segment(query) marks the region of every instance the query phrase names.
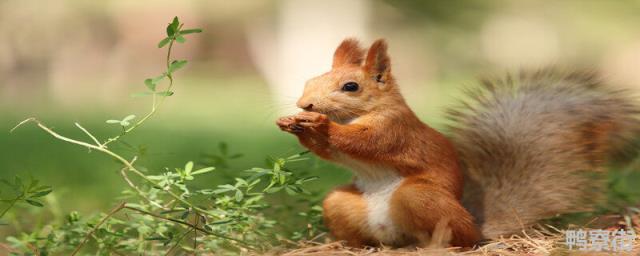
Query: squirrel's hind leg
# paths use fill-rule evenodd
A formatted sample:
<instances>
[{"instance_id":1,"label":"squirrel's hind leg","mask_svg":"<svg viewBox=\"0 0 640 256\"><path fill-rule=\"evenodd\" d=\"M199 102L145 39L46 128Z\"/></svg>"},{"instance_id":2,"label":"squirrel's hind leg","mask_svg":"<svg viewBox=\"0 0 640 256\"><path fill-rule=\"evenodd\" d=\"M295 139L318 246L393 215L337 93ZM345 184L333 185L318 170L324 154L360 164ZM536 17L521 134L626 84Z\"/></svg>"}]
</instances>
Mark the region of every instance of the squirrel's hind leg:
<instances>
[{"instance_id":1,"label":"squirrel's hind leg","mask_svg":"<svg viewBox=\"0 0 640 256\"><path fill-rule=\"evenodd\" d=\"M374 245L373 240L367 233L366 229L367 221L367 204L361 192L352 184L350 185L342 186L335 189L327 195L323 202L323 211L324 222L336 239L346 241L349 246L358 247L366 245Z\"/></svg>"},{"instance_id":2,"label":"squirrel's hind leg","mask_svg":"<svg viewBox=\"0 0 640 256\"><path fill-rule=\"evenodd\" d=\"M434 185L408 180L397 189L391 200L390 210L393 221L399 225L402 229L414 238L419 241L419 245L424 247L437 246L445 246L450 245L464 247L473 247L480 239L480 234L471 215L461 204L452 193L447 192Z\"/></svg>"}]
</instances>

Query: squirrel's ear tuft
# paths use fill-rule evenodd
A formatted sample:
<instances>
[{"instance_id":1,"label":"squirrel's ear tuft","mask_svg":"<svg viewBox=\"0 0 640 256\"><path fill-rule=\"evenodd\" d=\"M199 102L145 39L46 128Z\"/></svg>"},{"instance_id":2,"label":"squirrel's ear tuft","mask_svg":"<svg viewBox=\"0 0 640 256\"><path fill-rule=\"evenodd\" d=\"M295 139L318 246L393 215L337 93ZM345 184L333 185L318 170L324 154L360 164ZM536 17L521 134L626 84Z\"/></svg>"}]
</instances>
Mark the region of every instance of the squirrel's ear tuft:
<instances>
[{"instance_id":1,"label":"squirrel's ear tuft","mask_svg":"<svg viewBox=\"0 0 640 256\"><path fill-rule=\"evenodd\" d=\"M369 49L367 54L366 59L364 66L364 70L374 79L378 82L385 82L389 78L390 72L390 59L387 53L387 42L383 39L378 39L373 43Z\"/></svg>"},{"instance_id":2,"label":"squirrel's ear tuft","mask_svg":"<svg viewBox=\"0 0 640 256\"><path fill-rule=\"evenodd\" d=\"M334 57L333 61L332 68L334 68L346 65L354 65L358 66L362 63L364 56L364 52L362 48L360 48L358 40L352 38L348 38L343 40L334 53Z\"/></svg>"}]
</instances>

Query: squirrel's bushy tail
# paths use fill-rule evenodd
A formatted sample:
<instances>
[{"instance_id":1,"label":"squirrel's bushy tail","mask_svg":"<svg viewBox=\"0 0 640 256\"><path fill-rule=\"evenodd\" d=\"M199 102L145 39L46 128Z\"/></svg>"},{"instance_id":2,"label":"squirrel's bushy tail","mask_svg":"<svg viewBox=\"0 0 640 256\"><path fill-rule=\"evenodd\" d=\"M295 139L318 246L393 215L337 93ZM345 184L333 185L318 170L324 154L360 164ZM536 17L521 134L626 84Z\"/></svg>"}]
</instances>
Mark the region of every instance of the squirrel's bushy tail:
<instances>
[{"instance_id":1,"label":"squirrel's bushy tail","mask_svg":"<svg viewBox=\"0 0 640 256\"><path fill-rule=\"evenodd\" d=\"M602 181L593 177L604 172L608 163L619 163L636 155L640 134L640 108L626 92L606 87L595 74L583 72L558 73L548 70L529 73L523 73L496 81L483 81L483 87L468 93L471 99L450 110L452 139L459 152L465 171L465 205L475 216L485 237L492 238L517 232L534 224L541 219L551 217L557 214L588 210L602 195Z\"/></svg>"}]
</instances>

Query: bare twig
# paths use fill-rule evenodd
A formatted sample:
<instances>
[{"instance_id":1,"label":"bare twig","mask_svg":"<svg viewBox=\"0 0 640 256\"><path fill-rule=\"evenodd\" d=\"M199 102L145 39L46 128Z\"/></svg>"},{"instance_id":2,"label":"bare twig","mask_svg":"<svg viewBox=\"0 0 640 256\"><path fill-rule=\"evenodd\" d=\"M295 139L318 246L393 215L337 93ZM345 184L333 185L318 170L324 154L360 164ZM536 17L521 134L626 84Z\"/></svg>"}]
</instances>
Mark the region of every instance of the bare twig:
<instances>
[{"instance_id":1,"label":"bare twig","mask_svg":"<svg viewBox=\"0 0 640 256\"><path fill-rule=\"evenodd\" d=\"M244 241L223 235L211 232L207 230L193 225L193 224L180 220L172 218L166 217L150 212L140 209L128 206L123 207L125 208L139 213L146 215L156 218L168 221L177 223L182 225L187 226L206 234L237 242L242 244L248 247L248 248L255 249L249 244Z\"/></svg>"},{"instance_id":2,"label":"bare twig","mask_svg":"<svg viewBox=\"0 0 640 256\"><path fill-rule=\"evenodd\" d=\"M185 238L187 234L191 232L194 229L189 229L181 235L175 243L165 254L165 256L170 255L172 251L180 245L181 241Z\"/></svg>"},{"instance_id":3,"label":"bare twig","mask_svg":"<svg viewBox=\"0 0 640 256\"><path fill-rule=\"evenodd\" d=\"M7 252L7 254L12 253L17 253L19 252L15 249L6 244L2 243L0 243L0 247L3 248L4 248L5 252Z\"/></svg>"},{"instance_id":4,"label":"bare twig","mask_svg":"<svg viewBox=\"0 0 640 256\"><path fill-rule=\"evenodd\" d=\"M126 172L127 171L127 167L125 167L121 169L120 173L126 183L138 193L138 195L151 204L159 208L164 210L168 210L169 208L162 205L158 203L147 197L143 191L138 188L138 186L133 183L129 178Z\"/></svg>"},{"instance_id":5,"label":"bare twig","mask_svg":"<svg viewBox=\"0 0 640 256\"><path fill-rule=\"evenodd\" d=\"M170 208L165 207L158 203L145 196L145 193L141 190L139 189L137 185L130 180L126 172L127 171L127 167L125 167L121 169L121 175L127 184L135 190L139 195L140 196L151 204L164 210L168 210ZM129 161L132 166L137 160L137 156L134 156L132 160Z\"/></svg>"},{"instance_id":6,"label":"bare twig","mask_svg":"<svg viewBox=\"0 0 640 256\"><path fill-rule=\"evenodd\" d=\"M35 121L37 120L33 117L26 119L22 121L12 128L9 132L10 133L11 133L18 128L27 123L31 121Z\"/></svg>"},{"instance_id":7,"label":"bare twig","mask_svg":"<svg viewBox=\"0 0 640 256\"><path fill-rule=\"evenodd\" d=\"M197 249L197 230L195 229L193 229L193 245L194 255L196 255ZM195 215L195 221L194 225L197 227L199 224L200 215L196 212Z\"/></svg>"},{"instance_id":8,"label":"bare twig","mask_svg":"<svg viewBox=\"0 0 640 256\"><path fill-rule=\"evenodd\" d=\"M126 204L123 202L113 209L87 234L83 240L76 248L71 255L73 256L77 254L95 232L96 230L110 218L115 214L126 207Z\"/></svg>"},{"instance_id":9,"label":"bare twig","mask_svg":"<svg viewBox=\"0 0 640 256\"><path fill-rule=\"evenodd\" d=\"M30 118L23 121L16 126L12 131L24 124L31 121L36 123L38 127L39 127L56 138L63 141L82 146L102 152L114 158L122 163L126 166L128 170L134 173L147 182L156 187L160 187L157 183L150 179L143 173L133 166L133 164L119 155L109 150L105 147L95 145L87 143L83 141L75 140L61 135L52 130L46 126L41 122L35 118ZM170 190L164 190L165 192L178 201L193 208L194 210L202 212L206 212L206 210L193 205L189 202L184 199Z\"/></svg>"},{"instance_id":10,"label":"bare twig","mask_svg":"<svg viewBox=\"0 0 640 256\"><path fill-rule=\"evenodd\" d=\"M100 144L100 143L96 138L95 136L94 136L87 130L78 123L76 121L75 125L84 132L95 142L97 146L104 147L104 146Z\"/></svg>"}]
</instances>

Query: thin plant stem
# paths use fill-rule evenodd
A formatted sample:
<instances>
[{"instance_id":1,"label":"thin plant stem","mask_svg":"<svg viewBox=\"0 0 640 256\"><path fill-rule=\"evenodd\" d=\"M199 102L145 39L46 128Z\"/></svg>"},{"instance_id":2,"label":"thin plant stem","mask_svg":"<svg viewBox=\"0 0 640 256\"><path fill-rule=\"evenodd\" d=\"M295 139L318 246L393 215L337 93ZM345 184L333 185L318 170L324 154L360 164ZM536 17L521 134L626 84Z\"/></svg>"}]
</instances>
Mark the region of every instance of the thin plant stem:
<instances>
[{"instance_id":1,"label":"thin plant stem","mask_svg":"<svg viewBox=\"0 0 640 256\"><path fill-rule=\"evenodd\" d=\"M95 142L97 146L99 146L101 145L98 139L94 136L87 130L78 123L76 121L75 125L84 132Z\"/></svg>"},{"instance_id":2,"label":"thin plant stem","mask_svg":"<svg viewBox=\"0 0 640 256\"><path fill-rule=\"evenodd\" d=\"M110 143L119 139L123 136L129 133L144 123L148 119L154 115L159 107L163 104L167 96L164 94L156 105L156 95L154 92L153 97L153 102L151 111L137 122L131 126L127 129L123 131L123 133L115 137L109 139L101 145L105 146ZM176 39L172 39L169 43L166 58L167 77L169 80L169 84L166 90L167 92L170 91L173 85L173 78L171 73L167 73L171 64L171 56L172 50L175 40ZM182 24L178 27L178 32L182 28Z\"/></svg>"},{"instance_id":3,"label":"thin plant stem","mask_svg":"<svg viewBox=\"0 0 640 256\"><path fill-rule=\"evenodd\" d=\"M137 187L129 178L126 172L128 167L125 167L121 169L120 173L123 178L127 184L137 192L140 197L141 197L151 204L159 208L164 210L168 210L169 208L162 205L156 202L144 195L144 192Z\"/></svg>"},{"instance_id":4,"label":"thin plant stem","mask_svg":"<svg viewBox=\"0 0 640 256\"><path fill-rule=\"evenodd\" d=\"M195 229L193 229L193 245L194 255L196 255L197 249L197 230ZM199 225L200 216L196 211L195 215L195 219L194 224L196 227Z\"/></svg>"},{"instance_id":5,"label":"thin plant stem","mask_svg":"<svg viewBox=\"0 0 640 256\"><path fill-rule=\"evenodd\" d=\"M156 218L168 221L173 222L190 227L203 233L225 239L237 242L242 244L248 247L248 248L255 249L251 245L244 241L223 235L211 232L207 230L193 225L193 224L180 220L172 218L165 217L157 214L140 209L128 206L123 207L125 208L143 214Z\"/></svg>"},{"instance_id":6,"label":"thin plant stem","mask_svg":"<svg viewBox=\"0 0 640 256\"><path fill-rule=\"evenodd\" d=\"M182 234L172 247L165 253L165 256L170 255L171 252L180 245L180 243L186 236L186 235L190 233L192 229L190 229L188 230Z\"/></svg>"},{"instance_id":7,"label":"thin plant stem","mask_svg":"<svg viewBox=\"0 0 640 256\"><path fill-rule=\"evenodd\" d=\"M110 213L101 220L85 237L82 242L78 245L71 255L73 256L77 254L95 232L98 228L99 228L110 218L121 210L125 208L126 204L124 202L122 203L121 203L116 207L110 211Z\"/></svg>"},{"instance_id":8,"label":"thin plant stem","mask_svg":"<svg viewBox=\"0 0 640 256\"><path fill-rule=\"evenodd\" d=\"M30 118L23 121L13 128L12 131L24 124L30 121L36 123L38 127L39 127L56 138L63 141L82 146L102 152L114 158L124 164L128 169L130 171L137 175L141 178L155 187L160 187L157 183L147 177L143 173L133 166L129 161L125 159L121 156L109 150L104 147L91 144L85 142L72 139L61 135L52 130L35 118ZM195 210L202 212L206 212L207 211L192 204L170 190L166 189L164 191L172 197L182 203L191 207Z\"/></svg>"},{"instance_id":9,"label":"thin plant stem","mask_svg":"<svg viewBox=\"0 0 640 256\"><path fill-rule=\"evenodd\" d=\"M21 196L14 198L9 204L8 207L3 210L1 214L0 212L0 218L2 218L16 203L23 197Z\"/></svg>"}]
</instances>

